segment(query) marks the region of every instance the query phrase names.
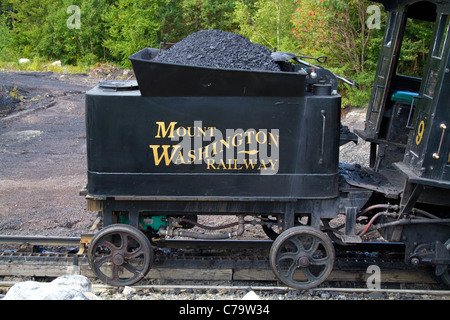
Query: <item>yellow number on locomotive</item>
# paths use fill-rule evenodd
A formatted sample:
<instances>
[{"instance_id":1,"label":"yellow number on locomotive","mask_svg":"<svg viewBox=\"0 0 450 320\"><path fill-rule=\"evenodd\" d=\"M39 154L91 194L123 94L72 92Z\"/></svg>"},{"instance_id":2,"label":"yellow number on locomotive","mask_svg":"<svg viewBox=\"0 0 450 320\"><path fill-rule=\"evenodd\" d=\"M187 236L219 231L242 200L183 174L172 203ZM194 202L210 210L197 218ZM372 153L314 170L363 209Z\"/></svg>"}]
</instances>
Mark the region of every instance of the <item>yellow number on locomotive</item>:
<instances>
[{"instance_id":1,"label":"yellow number on locomotive","mask_svg":"<svg viewBox=\"0 0 450 320\"><path fill-rule=\"evenodd\" d=\"M420 145L421 142L423 137L425 125L424 121L422 120L419 125L418 128L416 136L416 145Z\"/></svg>"}]
</instances>

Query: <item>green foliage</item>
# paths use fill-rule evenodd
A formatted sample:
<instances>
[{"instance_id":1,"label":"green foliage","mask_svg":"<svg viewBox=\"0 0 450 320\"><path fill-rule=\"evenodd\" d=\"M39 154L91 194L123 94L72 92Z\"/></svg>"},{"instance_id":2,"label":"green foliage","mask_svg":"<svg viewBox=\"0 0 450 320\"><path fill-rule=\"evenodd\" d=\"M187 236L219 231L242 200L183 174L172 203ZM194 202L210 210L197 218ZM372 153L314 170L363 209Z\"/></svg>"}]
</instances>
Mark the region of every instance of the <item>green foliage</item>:
<instances>
[{"instance_id":1,"label":"green foliage","mask_svg":"<svg viewBox=\"0 0 450 320\"><path fill-rule=\"evenodd\" d=\"M343 104L364 106L369 100L376 64L384 30L370 29L365 25L368 18L367 7L373 3L366 0L361 1L355 0L344 1L340 0L302 0L296 10L293 20L295 25L294 32L297 41L300 45L302 53L310 55L328 55L327 67L340 75L356 81L358 88L351 88L347 86L341 86L340 91L343 97Z\"/></svg>"},{"instance_id":2,"label":"green foliage","mask_svg":"<svg viewBox=\"0 0 450 320\"><path fill-rule=\"evenodd\" d=\"M119 61L122 66L131 66L127 59L132 54L146 47L153 47L159 44L158 36L160 28L158 16L160 1L156 0L142 0L138 2L131 0L118 0L108 8L108 9L102 16L105 22L107 30L105 39L103 44L110 52L112 57L115 61Z\"/></svg>"},{"instance_id":3,"label":"green foliage","mask_svg":"<svg viewBox=\"0 0 450 320\"><path fill-rule=\"evenodd\" d=\"M233 13L235 0L185 0L181 2L182 17L190 33L205 29L219 29L225 31L231 31L234 29L229 17Z\"/></svg>"},{"instance_id":4,"label":"green foliage","mask_svg":"<svg viewBox=\"0 0 450 320\"><path fill-rule=\"evenodd\" d=\"M433 28L434 22L420 21L408 19L404 39L402 45L397 72L404 75L413 76L420 76L424 69L428 52L430 48Z\"/></svg>"},{"instance_id":5,"label":"green foliage","mask_svg":"<svg viewBox=\"0 0 450 320\"><path fill-rule=\"evenodd\" d=\"M10 43L10 33L8 25L7 27L7 22L6 18L2 15L0 15L0 60L5 59L6 57L9 41Z\"/></svg>"},{"instance_id":6,"label":"green foliage","mask_svg":"<svg viewBox=\"0 0 450 320\"><path fill-rule=\"evenodd\" d=\"M278 51L291 51L294 49L293 42L294 38L292 32L294 26L292 22L292 17L296 7L296 2L291 0L273 0L275 1L259 0L253 1L237 0L233 17L238 26L239 33L249 38L251 41L259 43L272 49L277 48Z\"/></svg>"},{"instance_id":7,"label":"green foliage","mask_svg":"<svg viewBox=\"0 0 450 320\"><path fill-rule=\"evenodd\" d=\"M165 36L168 42L177 42L181 40L190 33L188 27L187 27L183 17L183 1L169 0L159 7L159 11L158 15L160 20L161 27L159 33L159 39L163 40Z\"/></svg>"},{"instance_id":8,"label":"green foliage","mask_svg":"<svg viewBox=\"0 0 450 320\"><path fill-rule=\"evenodd\" d=\"M6 13L12 25L10 32L11 39L10 48L16 48L19 54L26 58L31 57L36 53L36 46L42 38L44 34L43 24L48 13L48 8L51 3L50 1L28 0L30 1L10 0L2 1L2 6L6 8L11 8ZM20 10L16 10L16 8L20 8Z\"/></svg>"}]
</instances>

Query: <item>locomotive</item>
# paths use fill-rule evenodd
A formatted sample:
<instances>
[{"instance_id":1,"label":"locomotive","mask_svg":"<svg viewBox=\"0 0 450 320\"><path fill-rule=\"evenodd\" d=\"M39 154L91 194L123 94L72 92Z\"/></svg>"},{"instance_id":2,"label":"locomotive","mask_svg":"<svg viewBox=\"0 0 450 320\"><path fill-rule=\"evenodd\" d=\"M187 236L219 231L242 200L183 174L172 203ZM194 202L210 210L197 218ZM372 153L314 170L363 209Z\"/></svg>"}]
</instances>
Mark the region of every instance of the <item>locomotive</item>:
<instances>
[{"instance_id":1,"label":"locomotive","mask_svg":"<svg viewBox=\"0 0 450 320\"><path fill-rule=\"evenodd\" d=\"M339 146L356 139L353 133L343 132L340 124L341 98L337 91L338 76L323 67L313 65L290 53L273 52L273 59L288 71L276 72L210 68L151 61L160 50L146 48L130 56L137 81L105 81L86 93L87 183L82 194L87 198L88 210L100 212L103 226L89 241L88 259L96 275L107 284L118 286L131 285L141 280L150 269L157 238L229 239L241 236L248 224L259 224L273 241L269 255L270 264L276 277L285 284L296 289L306 289L320 285L332 273L335 257L335 247L359 243L368 231L377 230L387 242L404 242L406 265L433 265L437 276L450 285L450 165L449 58L450 42L448 38L450 1L379 0L389 14L364 130L354 132L370 144L370 167L339 163ZM423 78L408 77L396 73L403 36L410 18L436 22ZM205 227L196 220L201 215L236 217L234 222L214 229L233 227L233 231L208 233L195 231L194 226ZM345 222L337 225L333 221L339 217Z\"/></svg>"}]
</instances>

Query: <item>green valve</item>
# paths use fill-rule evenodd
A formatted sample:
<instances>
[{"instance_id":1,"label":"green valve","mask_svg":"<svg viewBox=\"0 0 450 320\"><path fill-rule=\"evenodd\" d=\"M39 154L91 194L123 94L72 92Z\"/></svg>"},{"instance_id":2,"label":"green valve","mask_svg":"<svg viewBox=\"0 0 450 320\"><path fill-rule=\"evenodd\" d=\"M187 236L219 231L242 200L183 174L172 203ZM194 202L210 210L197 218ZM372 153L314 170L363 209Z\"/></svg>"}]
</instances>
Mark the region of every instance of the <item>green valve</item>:
<instances>
[{"instance_id":1,"label":"green valve","mask_svg":"<svg viewBox=\"0 0 450 320\"><path fill-rule=\"evenodd\" d=\"M139 224L144 230L148 230L148 228L158 231L162 225L163 226L165 227L169 224L164 220L166 220L166 216L140 216L139 219ZM129 220L128 215L120 215L119 218L119 222L122 224L129 224Z\"/></svg>"},{"instance_id":2,"label":"green valve","mask_svg":"<svg viewBox=\"0 0 450 320\"><path fill-rule=\"evenodd\" d=\"M139 217L139 222L142 227L147 231L149 227L154 230L159 230L161 226L165 227L167 226L166 217L166 216L143 216Z\"/></svg>"},{"instance_id":3,"label":"green valve","mask_svg":"<svg viewBox=\"0 0 450 320\"><path fill-rule=\"evenodd\" d=\"M119 216L119 220L120 224L129 224L129 219L127 215L123 215L123 214Z\"/></svg>"}]
</instances>

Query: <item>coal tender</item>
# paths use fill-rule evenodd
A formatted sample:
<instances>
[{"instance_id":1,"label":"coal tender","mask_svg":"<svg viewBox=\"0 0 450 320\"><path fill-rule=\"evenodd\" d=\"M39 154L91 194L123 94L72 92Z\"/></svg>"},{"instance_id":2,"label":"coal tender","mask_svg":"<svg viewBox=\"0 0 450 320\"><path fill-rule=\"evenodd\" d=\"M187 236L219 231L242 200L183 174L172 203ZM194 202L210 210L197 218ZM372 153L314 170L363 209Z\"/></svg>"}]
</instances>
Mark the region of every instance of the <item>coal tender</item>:
<instances>
[{"instance_id":1,"label":"coal tender","mask_svg":"<svg viewBox=\"0 0 450 320\"><path fill-rule=\"evenodd\" d=\"M337 93L337 78L329 71L306 64L294 64L273 58L269 51L258 52L253 58L242 54L224 55L219 59L238 59L236 68L228 62L227 67L202 66L155 61L161 50L146 48L130 56L137 81L104 81L86 94L87 163L88 183L85 192L90 210L102 212L103 228L89 244L90 264L99 278L112 285L130 285L140 280L150 267L153 252L149 239L180 236L201 239L229 239L242 235L247 224L260 224L270 237L297 224L298 218L305 217L309 221L302 231L319 245L327 259L313 279L303 282L285 283L299 287L312 287L323 281L332 269L334 252L331 242L319 229L321 219L334 219L342 208L339 193L340 97ZM236 215L235 229L230 232L203 233L190 230L193 226L202 227L196 218L205 215ZM126 248L119 249L121 237L134 244L132 257L140 260L135 267ZM275 247L272 254L274 262L282 248ZM305 256L301 263L307 267L312 261ZM267 59L255 68L256 59L263 59ZM100 253L111 252L106 260ZM244 61L253 66L248 70ZM267 70L275 65L277 71ZM204 60L209 60L204 50Z\"/></svg>"}]
</instances>

